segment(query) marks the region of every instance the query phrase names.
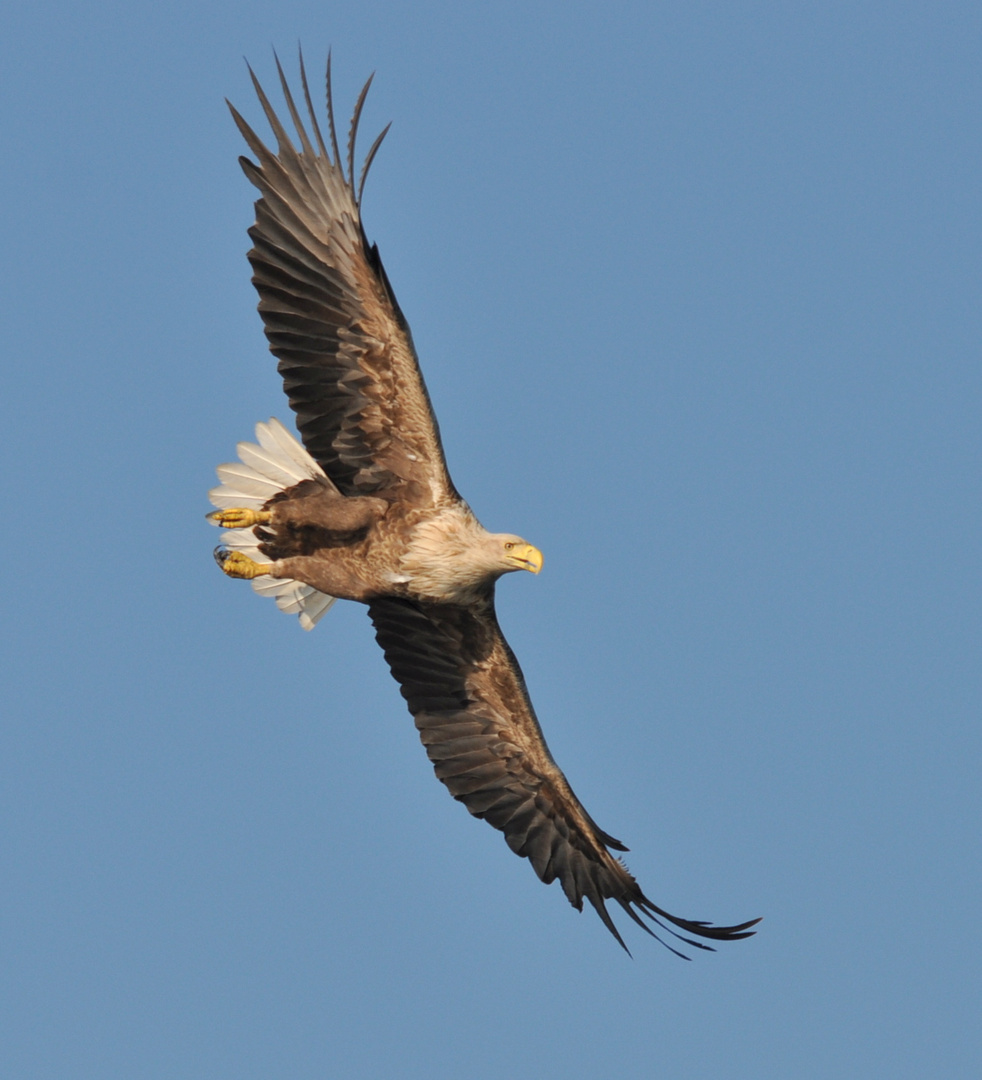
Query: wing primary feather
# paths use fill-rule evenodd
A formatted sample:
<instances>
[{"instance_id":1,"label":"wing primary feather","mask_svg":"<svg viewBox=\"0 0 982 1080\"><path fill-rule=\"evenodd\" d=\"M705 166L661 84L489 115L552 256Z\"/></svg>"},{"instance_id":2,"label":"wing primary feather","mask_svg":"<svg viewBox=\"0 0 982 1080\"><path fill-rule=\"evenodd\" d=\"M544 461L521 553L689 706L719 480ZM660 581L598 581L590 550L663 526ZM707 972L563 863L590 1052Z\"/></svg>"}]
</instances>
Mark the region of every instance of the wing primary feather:
<instances>
[{"instance_id":1,"label":"wing primary feather","mask_svg":"<svg viewBox=\"0 0 982 1080\"><path fill-rule=\"evenodd\" d=\"M326 159L330 160L312 103L302 50L298 43L298 52L301 81L309 118L322 155Z\"/></svg>"},{"instance_id":2,"label":"wing primary feather","mask_svg":"<svg viewBox=\"0 0 982 1080\"><path fill-rule=\"evenodd\" d=\"M626 945L621 935L617 929L603 901L597 902L591 899L591 903L607 929L624 950L632 960L634 956Z\"/></svg>"},{"instance_id":3,"label":"wing primary feather","mask_svg":"<svg viewBox=\"0 0 982 1080\"><path fill-rule=\"evenodd\" d=\"M663 923L641 907L639 911L654 922L658 927L688 945L707 951L716 951L714 947L679 934ZM642 921L638 913L631 905L632 901L618 897L618 901L634 921L667 947L672 949L659 935L655 934L647 924Z\"/></svg>"},{"instance_id":4,"label":"wing primary feather","mask_svg":"<svg viewBox=\"0 0 982 1080\"><path fill-rule=\"evenodd\" d=\"M361 171L356 202L360 210L362 201L363 193L369 170L374 159L381 144L391 127L392 122L390 121L376 138L367 155Z\"/></svg>"},{"instance_id":5,"label":"wing primary feather","mask_svg":"<svg viewBox=\"0 0 982 1080\"><path fill-rule=\"evenodd\" d=\"M678 957L687 961L692 959L674 947L642 920L631 905L632 901L618 896L618 902L625 912L647 933L669 951ZM713 947L677 934L668 927L666 927L642 908L641 912L653 920L658 927L666 932L671 934L685 943L705 951L716 951Z\"/></svg>"},{"instance_id":6,"label":"wing primary feather","mask_svg":"<svg viewBox=\"0 0 982 1080\"><path fill-rule=\"evenodd\" d=\"M335 116L333 106L332 83L332 54L329 49L327 60L326 71L326 99L331 139L333 150L333 163L339 170L341 167L341 159L336 129Z\"/></svg>"},{"instance_id":7,"label":"wing primary feather","mask_svg":"<svg viewBox=\"0 0 982 1080\"><path fill-rule=\"evenodd\" d=\"M703 921L686 920L672 915L651 902L643 893L640 898L641 902L639 906L649 915L657 915L689 933L716 940L737 940L751 936L755 933L750 928L757 925L762 919L757 918L738 925L726 927L718 927Z\"/></svg>"},{"instance_id":8,"label":"wing primary feather","mask_svg":"<svg viewBox=\"0 0 982 1080\"><path fill-rule=\"evenodd\" d=\"M691 961L691 957L677 949L649 927L638 919L633 911L628 907L627 909L632 918L653 938L662 946L679 958L687 961Z\"/></svg>"},{"instance_id":9,"label":"wing primary feather","mask_svg":"<svg viewBox=\"0 0 982 1080\"><path fill-rule=\"evenodd\" d=\"M289 151L292 157L296 155L296 150L285 129L279 120L257 78L251 67L247 65L255 91L266 116L268 122L277 140L279 154L282 155L284 151Z\"/></svg>"},{"instance_id":10,"label":"wing primary feather","mask_svg":"<svg viewBox=\"0 0 982 1080\"><path fill-rule=\"evenodd\" d=\"M227 98L226 103L239 130L249 147L256 156L262 160L270 156L268 150L246 121L242 117ZM253 162L241 155L238 160L244 171L247 166L253 168Z\"/></svg>"},{"instance_id":11,"label":"wing primary feather","mask_svg":"<svg viewBox=\"0 0 982 1080\"><path fill-rule=\"evenodd\" d=\"M303 150L312 157L316 156L313 146L310 141L297 109L278 56L274 48L273 54L285 101L301 143Z\"/></svg>"},{"instance_id":12,"label":"wing primary feather","mask_svg":"<svg viewBox=\"0 0 982 1080\"><path fill-rule=\"evenodd\" d=\"M350 126L347 146L348 156L348 174L350 189L355 193L354 168L355 145L359 123L366 98L374 78L374 71L368 78L357 99Z\"/></svg>"}]
</instances>

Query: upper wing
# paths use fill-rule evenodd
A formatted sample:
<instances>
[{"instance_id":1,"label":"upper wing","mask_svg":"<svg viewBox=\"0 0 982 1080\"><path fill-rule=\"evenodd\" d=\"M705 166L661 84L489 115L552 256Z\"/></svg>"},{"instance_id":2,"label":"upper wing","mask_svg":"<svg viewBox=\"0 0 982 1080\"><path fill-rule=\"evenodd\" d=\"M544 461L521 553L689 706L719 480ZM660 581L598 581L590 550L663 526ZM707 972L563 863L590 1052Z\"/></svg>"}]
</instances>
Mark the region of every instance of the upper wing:
<instances>
[{"instance_id":1,"label":"upper wing","mask_svg":"<svg viewBox=\"0 0 982 1080\"><path fill-rule=\"evenodd\" d=\"M333 155L326 148L313 108L301 57L302 84L316 148L307 133L277 60L284 96L301 145L296 149L253 74L253 83L278 144L276 154L267 148L230 104L231 114L259 163L239 158L245 174L263 195L256 203L256 223L249 231L255 246L249 253L266 333L306 447L343 494L369 494L400 485L405 496L425 504L455 495L445 464L437 425L421 375L408 327L396 302L375 247L369 247L360 220L361 186L384 132L369 151L357 192L354 177L354 141L369 79L357 102L348 140L348 176L340 160L332 108L328 60L327 107Z\"/></svg>"},{"instance_id":2,"label":"upper wing","mask_svg":"<svg viewBox=\"0 0 982 1080\"><path fill-rule=\"evenodd\" d=\"M725 928L676 918L649 901L623 863L607 851L628 849L599 828L580 804L548 750L528 696L521 670L497 623L491 599L482 609L420 604L395 598L382 598L368 605L378 640L409 707L438 778L469 811L502 831L511 850L530 860L539 878L548 884L558 877L569 902L581 911L584 897L590 901L611 933L624 945L604 903L614 899L643 928L653 934L639 914L678 937L659 917L690 933L708 939L729 940L747 937L757 920ZM688 938L681 939L700 948L711 948Z\"/></svg>"}]
</instances>

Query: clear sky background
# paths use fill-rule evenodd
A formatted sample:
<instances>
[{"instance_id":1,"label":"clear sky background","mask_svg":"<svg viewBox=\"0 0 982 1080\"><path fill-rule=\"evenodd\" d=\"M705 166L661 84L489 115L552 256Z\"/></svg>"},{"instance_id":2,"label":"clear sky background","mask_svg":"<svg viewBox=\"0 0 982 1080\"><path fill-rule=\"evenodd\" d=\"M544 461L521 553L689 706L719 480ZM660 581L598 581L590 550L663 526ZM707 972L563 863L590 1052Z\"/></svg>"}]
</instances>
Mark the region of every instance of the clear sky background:
<instances>
[{"instance_id":1,"label":"clear sky background","mask_svg":"<svg viewBox=\"0 0 982 1080\"><path fill-rule=\"evenodd\" d=\"M7 0L2 38L3 487L6 522L0 770L0 1035L3 1076L23 1080L235 1080L331 1078L975 1078L982 1074L979 1022L980 527L980 119L982 10L977 2L355 2L77 3ZM591 914L579 915L437 783L361 607L339 604L311 634L214 567L206 490L258 419L291 419L258 320L245 255L254 194L235 162L243 147L222 98L262 127L242 57L274 88L273 44L292 73L299 38L316 73L333 45L339 110L346 118L363 79L376 69L362 143L394 121L367 187L364 215L414 332L456 483L489 529L520 532L545 551L544 574L503 580L498 605L555 755L597 822L630 845L629 865L652 898L676 914L727 923L764 915L758 936L681 962L622 919L630 961Z\"/></svg>"}]
</instances>

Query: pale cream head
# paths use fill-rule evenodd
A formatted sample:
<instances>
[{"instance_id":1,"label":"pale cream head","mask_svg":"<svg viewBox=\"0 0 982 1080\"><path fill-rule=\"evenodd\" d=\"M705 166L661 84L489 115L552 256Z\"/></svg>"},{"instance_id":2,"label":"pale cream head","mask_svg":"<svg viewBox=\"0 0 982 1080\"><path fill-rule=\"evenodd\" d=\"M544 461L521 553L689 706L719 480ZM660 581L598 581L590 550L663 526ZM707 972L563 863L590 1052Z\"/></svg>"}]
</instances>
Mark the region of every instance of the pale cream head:
<instances>
[{"instance_id":1,"label":"pale cream head","mask_svg":"<svg viewBox=\"0 0 982 1080\"><path fill-rule=\"evenodd\" d=\"M512 534L490 534L487 538L501 568L501 573L524 570L537 574L541 571L543 564L543 555L538 549L520 537Z\"/></svg>"}]
</instances>

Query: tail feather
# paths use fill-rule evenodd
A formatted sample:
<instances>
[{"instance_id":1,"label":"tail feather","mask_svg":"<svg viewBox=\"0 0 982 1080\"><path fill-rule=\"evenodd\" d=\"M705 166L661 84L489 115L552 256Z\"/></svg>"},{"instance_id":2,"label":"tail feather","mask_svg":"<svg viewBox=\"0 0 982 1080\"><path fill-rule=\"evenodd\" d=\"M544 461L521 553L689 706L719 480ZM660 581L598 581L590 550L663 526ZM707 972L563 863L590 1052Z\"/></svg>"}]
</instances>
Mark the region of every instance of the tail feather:
<instances>
[{"instance_id":1,"label":"tail feather","mask_svg":"<svg viewBox=\"0 0 982 1080\"><path fill-rule=\"evenodd\" d=\"M323 480L327 479L323 471L306 450L277 419L271 418L268 424L258 424L256 430L257 437L262 448L270 453L279 455L281 463L285 465L284 459L288 459L294 463L300 471L301 475L298 479L319 477Z\"/></svg>"},{"instance_id":2,"label":"tail feather","mask_svg":"<svg viewBox=\"0 0 982 1080\"><path fill-rule=\"evenodd\" d=\"M252 580L252 587L257 594L272 597L281 611L288 614L297 614L302 628L310 631L335 602L336 598L328 596L303 583L290 579L277 579L265 577Z\"/></svg>"},{"instance_id":3,"label":"tail feather","mask_svg":"<svg viewBox=\"0 0 982 1080\"><path fill-rule=\"evenodd\" d=\"M242 506L253 509L260 509L266 501L284 488L283 484L263 476L255 470L237 463L227 463L217 467L216 472L222 482L221 486L209 491L209 498L212 503L220 508Z\"/></svg>"},{"instance_id":4,"label":"tail feather","mask_svg":"<svg viewBox=\"0 0 982 1080\"><path fill-rule=\"evenodd\" d=\"M256 424L257 443L239 442L237 449L241 462L220 465L216 470L221 484L208 492L211 503L219 509L238 507L259 510L276 494L306 479L328 480L320 466L280 422L274 418L267 423ZM273 598L281 611L298 615L302 629L311 630L335 602L334 598L296 580L264 576L252 580L253 589L259 594ZM230 550L240 552L258 562L267 560L259 548L259 540L251 529L226 530L222 536L222 544Z\"/></svg>"},{"instance_id":5,"label":"tail feather","mask_svg":"<svg viewBox=\"0 0 982 1080\"><path fill-rule=\"evenodd\" d=\"M283 464L281 456L248 442L239 442L237 446L237 451L242 462L267 479L277 481L284 487L291 487L308 476L291 461Z\"/></svg>"}]
</instances>

